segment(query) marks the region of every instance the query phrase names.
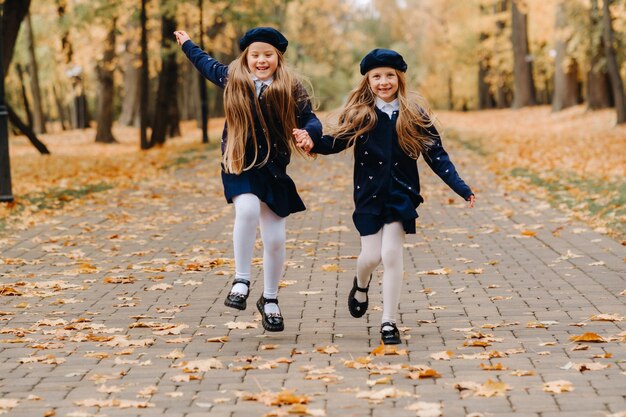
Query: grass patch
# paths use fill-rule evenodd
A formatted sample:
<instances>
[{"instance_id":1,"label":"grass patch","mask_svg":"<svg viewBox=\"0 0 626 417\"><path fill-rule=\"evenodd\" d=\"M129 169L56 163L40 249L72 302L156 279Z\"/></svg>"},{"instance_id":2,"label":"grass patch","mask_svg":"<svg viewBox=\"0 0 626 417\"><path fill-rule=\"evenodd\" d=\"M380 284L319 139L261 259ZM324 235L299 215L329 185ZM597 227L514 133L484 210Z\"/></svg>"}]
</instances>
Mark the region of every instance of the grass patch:
<instances>
[{"instance_id":1,"label":"grass patch","mask_svg":"<svg viewBox=\"0 0 626 417\"><path fill-rule=\"evenodd\" d=\"M477 138L468 139L464 139L457 130L453 129L447 129L445 137L461 145L465 148L477 154L482 157L485 157L489 155L489 153L484 147L480 140Z\"/></svg>"},{"instance_id":2,"label":"grass patch","mask_svg":"<svg viewBox=\"0 0 626 417\"><path fill-rule=\"evenodd\" d=\"M172 169L176 170L184 167L188 165L202 160L206 160L208 156L208 152L217 148L220 142L213 139L210 143L202 145L201 147L192 148L179 152L179 155L159 168L164 169L162 170Z\"/></svg>"},{"instance_id":3,"label":"grass patch","mask_svg":"<svg viewBox=\"0 0 626 417\"><path fill-rule=\"evenodd\" d=\"M105 191L113 188L113 185L105 183L99 183L97 184L91 184L76 188L65 188L53 187L45 192L29 194L26 195L21 198L22 201L27 202L32 206L35 206L37 210L52 209L60 209L66 204L72 201L94 193Z\"/></svg>"},{"instance_id":4,"label":"grass patch","mask_svg":"<svg viewBox=\"0 0 626 417\"><path fill-rule=\"evenodd\" d=\"M622 182L582 177L574 173L558 171L547 171L540 174L529 169L517 167L511 170L509 175L519 178L523 178L533 185L545 189L548 202L559 208L565 208L581 214L583 218L588 218L594 223L601 224L608 228L613 235L623 239L626 235L626 225L624 221L626 217L626 183Z\"/></svg>"}]
</instances>

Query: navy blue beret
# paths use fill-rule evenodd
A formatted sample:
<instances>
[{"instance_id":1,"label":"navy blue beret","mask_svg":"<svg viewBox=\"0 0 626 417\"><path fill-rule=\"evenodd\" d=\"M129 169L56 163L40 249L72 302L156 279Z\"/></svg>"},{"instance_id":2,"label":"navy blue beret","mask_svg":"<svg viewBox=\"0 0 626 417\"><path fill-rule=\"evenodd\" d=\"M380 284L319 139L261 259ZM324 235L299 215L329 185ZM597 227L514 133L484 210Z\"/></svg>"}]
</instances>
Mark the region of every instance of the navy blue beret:
<instances>
[{"instance_id":1,"label":"navy blue beret","mask_svg":"<svg viewBox=\"0 0 626 417\"><path fill-rule=\"evenodd\" d=\"M255 42L263 42L272 45L282 53L285 53L288 45L288 40L276 29L269 27L256 27L247 31L239 41L239 46L241 51L245 50L250 45Z\"/></svg>"},{"instance_id":2,"label":"navy blue beret","mask_svg":"<svg viewBox=\"0 0 626 417\"><path fill-rule=\"evenodd\" d=\"M378 48L371 51L361 60L360 67L360 72L363 76L369 71L375 68L384 67L388 67L396 69L402 72L406 72L407 65L402 56L398 53L392 50Z\"/></svg>"}]
</instances>

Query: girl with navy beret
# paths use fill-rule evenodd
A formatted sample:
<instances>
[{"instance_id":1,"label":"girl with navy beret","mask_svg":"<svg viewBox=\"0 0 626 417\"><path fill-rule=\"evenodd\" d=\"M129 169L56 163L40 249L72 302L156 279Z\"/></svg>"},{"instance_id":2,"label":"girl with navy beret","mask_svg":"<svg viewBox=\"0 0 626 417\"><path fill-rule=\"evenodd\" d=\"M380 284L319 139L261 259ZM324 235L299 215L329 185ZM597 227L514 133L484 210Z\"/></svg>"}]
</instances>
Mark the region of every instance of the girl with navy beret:
<instances>
[{"instance_id":1,"label":"girl with navy beret","mask_svg":"<svg viewBox=\"0 0 626 417\"><path fill-rule=\"evenodd\" d=\"M226 121L222 137L222 180L227 203L234 203L235 213L233 240L236 275L224 305L244 311L249 293L251 264L256 236L256 228L260 225L263 248L264 290L256 304L262 316L263 327L268 331L283 331L284 323L277 301L278 284L284 270L285 250L285 219L289 214L305 210L294 183L286 171L292 153L305 154L291 132L298 127L307 133L307 137L319 139L322 133L321 124L313 112L308 94L301 83L285 64L284 57L288 44L287 39L277 30L267 27L257 27L246 32L239 42L241 54L228 66L217 61L193 43L184 31L174 31L178 43L188 58L203 76L224 90L224 101Z\"/></svg>"},{"instance_id":2,"label":"girl with navy beret","mask_svg":"<svg viewBox=\"0 0 626 417\"><path fill-rule=\"evenodd\" d=\"M470 208L474 206L474 194L459 175L444 148L440 137L424 99L415 93L407 93L404 73L408 67L402 56L395 51L384 49L376 49L365 55L360 64L360 72L363 76L358 86L351 93L339 116L337 124L330 134L315 138L302 129L293 132L304 145L304 149L313 153L324 154L337 153L349 147L354 147L354 204L353 221L361 237L361 251L357 260L356 273L348 299L348 310L354 318L363 316L368 308L368 291L372 273L382 260L384 271L382 284L383 304L381 339L384 344L400 344L401 340L396 324L403 274L403 245L406 233L415 233L416 208L422 203L417 163L420 154L433 171L453 190L469 203Z\"/></svg>"}]
</instances>

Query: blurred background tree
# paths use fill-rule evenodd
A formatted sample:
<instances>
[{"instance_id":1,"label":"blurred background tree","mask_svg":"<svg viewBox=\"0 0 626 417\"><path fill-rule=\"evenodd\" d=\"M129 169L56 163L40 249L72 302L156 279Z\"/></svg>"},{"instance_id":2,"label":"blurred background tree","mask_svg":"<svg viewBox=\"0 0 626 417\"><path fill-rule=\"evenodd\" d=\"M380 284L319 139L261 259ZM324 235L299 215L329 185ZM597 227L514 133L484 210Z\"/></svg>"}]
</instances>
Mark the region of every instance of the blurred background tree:
<instances>
[{"instance_id":1,"label":"blurred background tree","mask_svg":"<svg viewBox=\"0 0 626 417\"><path fill-rule=\"evenodd\" d=\"M260 25L274 26L284 32L291 43L286 55L288 63L309 80L320 110L331 110L339 106L359 79L358 64L361 57L375 46L399 50L409 65L408 75L411 87L424 94L435 108L462 110L519 107L537 104L551 105L554 112L582 102L591 110L614 106L619 116L623 110L623 79L626 75L626 0L242 0L203 0L202 27L199 23L199 0L146 0L147 78L145 121L147 131L144 148L165 143L166 138L177 136L179 120L200 120L200 83L197 74L176 45L171 34L174 28L186 30L198 44L202 33L206 51L227 64L239 54L238 39L248 28ZM11 62L7 69L7 102L33 134L97 125L95 140L114 144L112 125L141 126L141 0L42 0L33 2L22 21ZM214 117L223 115L222 91L208 84L209 114ZM4 7L17 7L15 2L7 2Z\"/></svg>"}]
</instances>

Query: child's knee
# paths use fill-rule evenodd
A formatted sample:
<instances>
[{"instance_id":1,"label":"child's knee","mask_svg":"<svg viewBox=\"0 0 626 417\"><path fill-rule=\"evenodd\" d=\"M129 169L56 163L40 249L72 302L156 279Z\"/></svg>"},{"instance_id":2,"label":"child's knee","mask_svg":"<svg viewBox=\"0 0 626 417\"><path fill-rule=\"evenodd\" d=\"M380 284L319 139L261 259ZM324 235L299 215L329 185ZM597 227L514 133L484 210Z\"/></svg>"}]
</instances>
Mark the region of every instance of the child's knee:
<instances>
[{"instance_id":1,"label":"child's knee","mask_svg":"<svg viewBox=\"0 0 626 417\"><path fill-rule=\"evenodd\" d=\"M285 249L285 239L280 237L270 237L272 238L267 238L263 240L264 250L269 253L277 254L283 252Z\"/></svg>"},{"instance_id":2,"label":"child's knee","mask_svg":"<svg viewBox=\"0 0 626 417\"><path fill-rule=\"evenodd\" d=\"M403 254L397 250L391 249L383 250L381 254L382 262L385 267L392 267L402 265L403 259Z\"/></svg>"},{"instance_id":3,"label":"child's knee","mask_svg":"<svg viewBox=\"0 0 626 417\"><path fill-rule=\"evenodd\" d=\"M359 265L367 269L373 269L380 264L381 260L381 256L380 255L376 255L366 254L361 253L358 258L358 261Z\"/></svg>"}]
</instances>

